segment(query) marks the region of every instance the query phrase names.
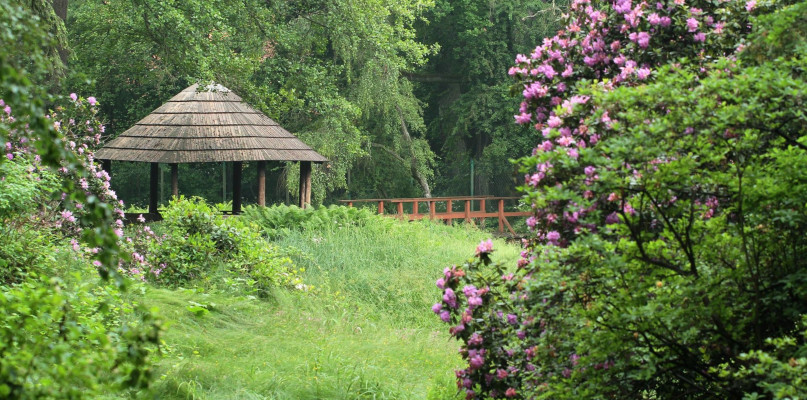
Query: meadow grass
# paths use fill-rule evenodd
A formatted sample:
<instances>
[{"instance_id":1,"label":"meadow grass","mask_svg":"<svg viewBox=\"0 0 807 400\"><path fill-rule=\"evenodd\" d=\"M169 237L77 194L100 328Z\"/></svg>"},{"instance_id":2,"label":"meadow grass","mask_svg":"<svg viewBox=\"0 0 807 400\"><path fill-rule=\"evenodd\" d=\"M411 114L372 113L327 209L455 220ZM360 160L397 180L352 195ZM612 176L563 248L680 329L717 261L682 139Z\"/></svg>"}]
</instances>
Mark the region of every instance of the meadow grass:
<instances>
[{"instance_id":1,"label":"meadow grass","mask_svg":"<svg viewBox=\"0 0 807 400\"><path fill-rule=\"evenodd\" d=\"M305 268L304 281L313 287L306 291L278 289L267 299L221 290L204 293L197 289L161 289L148 286L142 300L147 306L157 306L168 326L163 336L167 349L158 366L158 378L151 395L161 398L232 399L409 399L446 398L445 393L453 393L453 370L463 362L457 354L458 343L450 339L447 329L429 309L439 298L439 291L434 284L445 266L473 257L474 246L490 234L475 229L423 222L408 223L379 218L361 226L328 226L304 232L289 232L275 242L286 249L298 265ZM518 247L497 240L497 259L511 263L518 255Z\"/></svg>"}]
</instances>

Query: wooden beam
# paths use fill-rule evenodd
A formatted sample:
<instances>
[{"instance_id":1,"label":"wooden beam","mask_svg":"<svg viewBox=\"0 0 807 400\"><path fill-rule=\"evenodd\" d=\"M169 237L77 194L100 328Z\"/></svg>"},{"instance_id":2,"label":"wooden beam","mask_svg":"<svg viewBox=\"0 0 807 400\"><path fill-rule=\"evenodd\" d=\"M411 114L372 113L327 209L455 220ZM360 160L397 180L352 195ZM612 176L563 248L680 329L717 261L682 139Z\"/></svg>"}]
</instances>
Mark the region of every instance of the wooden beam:
<instances>
[{"instance_id":1,"label":"wooden beam","mask_svg":"<svg viewBox=\"0 0 807 400\"><path fill-rule=\"evenodd\" d=\"M311 176L312 166L310 161L301 161L300 164L299 193L299 206L302 208L306 208L310 204L311 200Z\"/></svg>"},{"instance_id":2,"label":"wooden beam","mask_svg":"<svg viewBox=\"0 0 807 400\"><path fill-rule=\"evenodd\" d=\"M258 193L258 206L266 206L266 161L258 161L257 164Z\"/></svg>"},{"instance_id":3,"label":"wooden beam","mask_svg":"<svg viewBox=\"0 0 807 400\"><path fill-rule=\"evenodd\" d=\"M158 196L159 163L150 163L150 182L149 205L149 213L154 214L158 213Z\"/></svg>"},{"instance_id":4,"label":"wooden beam","mask_svg":"<svg viewBox=\"0 0 807 400\"><path fill-rule=\"evenodd\" d=\"M242 167L242 161L234 161L233 164L233 173L232 177L233 183L233 200L232 211L233 215L240 214L241 210L241 189Z\"/></svg>"},{"instance_id":5,"label":"wooden beam","mask_svg":"<svg viewBox=\"0 0 807 400\"><path fill-rule=\"evenodd\" d=\"M171 181L172 195L175 199L179 196L178 191L178 164L171 164Z\"/></svg>"}]
</instances>

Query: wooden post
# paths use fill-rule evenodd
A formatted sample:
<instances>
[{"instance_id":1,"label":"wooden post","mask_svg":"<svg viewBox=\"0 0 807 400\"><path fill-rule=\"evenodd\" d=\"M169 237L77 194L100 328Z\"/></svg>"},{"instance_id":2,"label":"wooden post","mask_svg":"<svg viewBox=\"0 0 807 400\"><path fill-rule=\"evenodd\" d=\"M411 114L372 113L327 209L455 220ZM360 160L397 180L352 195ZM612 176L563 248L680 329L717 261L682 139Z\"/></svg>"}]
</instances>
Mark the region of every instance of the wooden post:
<instances>
[{"instance_id":1,"label":"wooden post","mask_svg":"<svg viewBox=\"0 0 807 400\"><path fill-rule=\"evenodd\" d=\"M233 161L233 173L232 177L233 183L233 200L232 211L233 215L240 214L241 210L241 189L242 167L242 161Z\"/></svg>"},{"instance_id":2,"label":"wooden post","mask_svg":"<svg viewBox=\"0 0 807 400\"><path fill-rule=\"evenodd\" d=\"M178 164L171 164L171 180L172 196L176 198L178 197Z\"/></svg>"},{"instance_id":3,"label":"wooden post","mask_svg":"<svg viewBox=\"0 0 807 400\"><path fill-rule=\"evenodd\" d=\"M157 193L158 195L159 163L150 163L150 183L149 206L149 214L158 214L158 200Z\"/></svg>"},{"instance_id":4,"label":"wooden post","mask_svg":"<svg viewBox=\"0 0 807 400\"><path fill-rule=\"evenodd\" d=\"M446 212L449 214L453 212L453 207L452 200L447 200L446 205L447 203L447 207ZM453 218L449 217L443 221L450 225L453 223Z\"/></svg>"},{"instance_id":5,"label":"wooden post","mask_svg":"<svg viewBox=\"0 0 807 400\"><path fill-rule=\"evenodd\" d=\"M419 203L416 199L413 203L412 210L413 219L417 219L417 218L419 214Z\"/></svg>"},{"instance_id":6,"label":"wooden post","mask_svg":"<svg viewBox=\"0 0 807 400\"><path fill-rule=\"evenodd\" d=\"M466 200L465 203L465 221L466 223L470 223L471 221L470 215L471 209L471 200Z\"/></svg>"},{"instance_id":7,"label":"wooden post","mask_svg":"<svg viewBox=\"0 0 807 400\"><path fill-rule=\"evenodd\" d=\"M429 201L429 211L430 219L433 220L435 219L436 209L436 202L434 201Z\"/></svg>"},{"instance_id":8,"label":"wooden post","mask_svg":"<svg viewBox=\"0 0 807 400\"><path fill-rule=\"evenodd\" d=\"M383 215L384 213L384 201L379 201L378 206L378 213L379 215Z\"/></svg>"},{"instance_id":9,"label":"wooden post","mask_svg":"<svg viewBox=\"0 0 807 400\"><path fill-rule=\"evenodd\" d=\"M351 208L353 207L353 202L348 202L348 207L352 207Z\"/></svg>"},{"instance_id":10,"label":"wooden post","mask_svg":"<svg viewBox=\"0 0 807 400\"><path fill-rule=\"evenodd\" d=\"M486 212L486 205L484 197L483 199L480 199L480 212L481 210L484 215ZM485 217L481 217L481 219L480 223L483 228L485 225L486 218Z\"/></svg>"},{"instance_id":11,"label":"wooden post","mask_svg":"<svg viewBox=\"0 0 807 400\"><path fill-rule=\"evenodd\" d=\"M505 217L504 214L504 201L503 199L499 199L498 204L498 225L499 233L503 233L504 231L504 221L503 221Z\"/></svg>"},{"instance_id":12,"label":"wooden post","mask_svg":"<svg viewBox=\"0 0 807 400\"><path fill-rule=\"evenodd\" d=\"M310 161L301 161L300 164L299 196L299 204L300 208L306 208L309 203L310 205L311 197L311 170L312 166Z\"/></svg>"},{"instance_id":13,"label":"wooden post","mask_svg":"<svg viewBox=\"0 0 807 400\"><path fill-rule=\"evenodd\" d=\"M403 202L398 202L397 205L397 213L399 218L402 219L404 218Z\"/></svg>"},{"instance_id":14,"label":"wooden post","mask_svg":"<svg viewBox=\"0 0 807 400\"><path fill-rule=\"evenodd\" d=\"M258 206L266 206L266 161L258 161L257 163L258 193Z\"/></svg>"}]
</instances>

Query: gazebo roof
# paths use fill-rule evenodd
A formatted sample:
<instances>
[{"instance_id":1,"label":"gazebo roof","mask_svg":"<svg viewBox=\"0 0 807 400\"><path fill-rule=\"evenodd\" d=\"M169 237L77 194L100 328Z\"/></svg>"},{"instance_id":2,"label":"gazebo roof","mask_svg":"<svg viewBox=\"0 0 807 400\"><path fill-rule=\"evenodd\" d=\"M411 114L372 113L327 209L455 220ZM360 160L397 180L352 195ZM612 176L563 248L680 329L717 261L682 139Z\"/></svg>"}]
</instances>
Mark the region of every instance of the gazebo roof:
<instances>
[{"instance_id":1,"label":"gazebo roof","mask_svg":"<svg viewBox=\"0 0 807 400\"><path fill-rule=\"evenodd\" d=\"M325 158L264 114L243 102L240 97L221 85L210 85L199 90L197 85L192 85L181 92L96 152L96 158L102 160L132 161L162 163L183 163L237 161L301 161L326 162Z\"/></svg>"}]
</instances>

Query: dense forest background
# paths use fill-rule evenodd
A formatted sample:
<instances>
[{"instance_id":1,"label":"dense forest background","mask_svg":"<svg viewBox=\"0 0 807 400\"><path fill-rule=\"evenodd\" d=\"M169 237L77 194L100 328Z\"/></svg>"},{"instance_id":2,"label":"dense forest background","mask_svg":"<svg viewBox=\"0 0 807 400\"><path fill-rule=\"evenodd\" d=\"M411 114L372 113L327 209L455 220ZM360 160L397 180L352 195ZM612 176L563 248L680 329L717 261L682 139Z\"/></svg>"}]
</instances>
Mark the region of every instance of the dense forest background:
<instances>
[{"instance_id":1,"label":"dense forest background","mask_svg":"<svg viewBox=\"0 0 807 400\"><path fill-rule=\"evenodd\" d=\"M540 1L418 0L185 1L135 0L130 2L83 0L35 0L30 4L59 40L52 56L64 67L51 78L52 93L74 93L99 99L102 120L107 123L106 138L114 138L182 89L195 82L215 81L230 88L332 161L314 168L313 201L320 204L348 198L466 195L506 195L515 193L515 169L508 160L528 153L537 140L537 131L513 123L513 112L519 100L511 96L507 71L514 54L528 52L545 37L554 33L562 5ZM222 202L230 197L229 164L180 165L180 192ZM143 205L147 202L148 165L115 162L113 187L129 205ZM272 163L267 197L275 202L295 202L297 169L284 163ZM247 164L243 175L246 202L257 196L254 184L255 167ZM168 201L167 180L162 181L161 199Z\"/></svg>"}]
</instances>

